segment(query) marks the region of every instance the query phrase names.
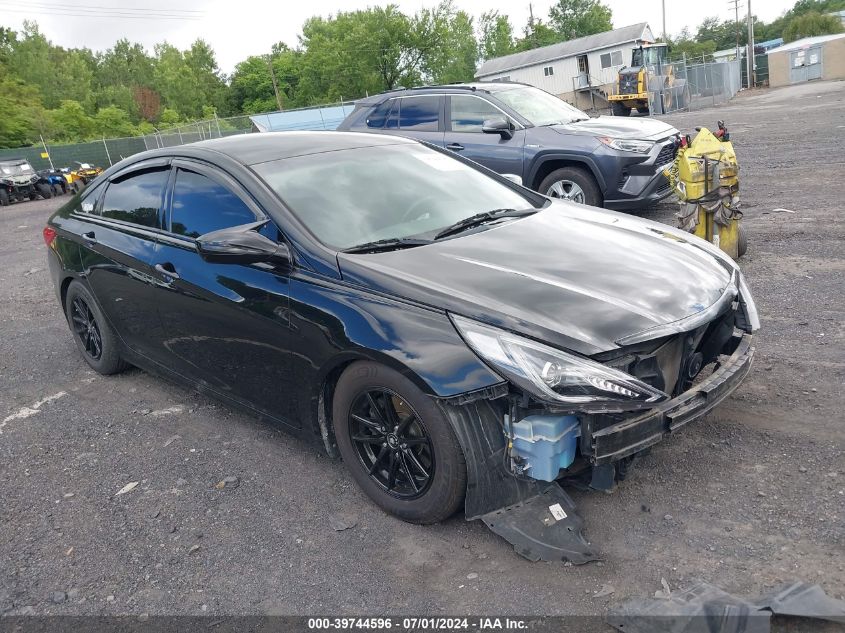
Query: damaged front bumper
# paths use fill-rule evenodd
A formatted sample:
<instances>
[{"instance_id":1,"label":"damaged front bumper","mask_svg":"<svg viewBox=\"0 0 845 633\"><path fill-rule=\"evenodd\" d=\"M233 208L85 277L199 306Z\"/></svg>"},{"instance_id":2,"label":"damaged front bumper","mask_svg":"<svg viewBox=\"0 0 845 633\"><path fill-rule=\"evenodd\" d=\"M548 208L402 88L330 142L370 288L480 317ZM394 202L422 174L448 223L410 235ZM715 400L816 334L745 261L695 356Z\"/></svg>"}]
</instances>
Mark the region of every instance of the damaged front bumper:
<instances>
[{"instance_id":1,"label":"damaged front bumper","mask_svg":"<svg viewBox=\"0 0 845 633\"><path fill-rule=\"evenodd\" d=\"M753 359L752 335L743 333L734 352L708 377L677 397L662 403L646 412L594 431L595 418L585 417L582 422L582 435L581 448L582 454L589 457L591 463L598 465L619 461L661 441L664 437L690 422L703 416L738 387L750 370Z\"/></svg>"},{"instance_id":2,"label":"damaged front bumper","mask_svg":"<svg viewBox=\"0 0 845 633\"><path fill-rule=\"evenodd\" d=\"M468 520L481 519L495 532L513 544L516 551L530 560L565 560L577 564L597 560L598 556L581 534L582 520L575 512L575 504L557 483L534 479L513 470L511 438L504 420L516 413L511 400L501 396L469 402L441 401L441 407L451 422L466 458L468 480L465 511ZM589 414L580 416L579 460L582 466L592 466L594 482L598 471L611 474L605 480L606 488L612 484L617 472L617 464L651 446L688 423L703 416L737 388L750 370L754 353L751 333L736 333L726 347L726 353L718 356L713 372L673 399L662 402L644 412L637 411L615 416ZM561 470L561 478L569 474Z\"/></svg>"}]
</instances>

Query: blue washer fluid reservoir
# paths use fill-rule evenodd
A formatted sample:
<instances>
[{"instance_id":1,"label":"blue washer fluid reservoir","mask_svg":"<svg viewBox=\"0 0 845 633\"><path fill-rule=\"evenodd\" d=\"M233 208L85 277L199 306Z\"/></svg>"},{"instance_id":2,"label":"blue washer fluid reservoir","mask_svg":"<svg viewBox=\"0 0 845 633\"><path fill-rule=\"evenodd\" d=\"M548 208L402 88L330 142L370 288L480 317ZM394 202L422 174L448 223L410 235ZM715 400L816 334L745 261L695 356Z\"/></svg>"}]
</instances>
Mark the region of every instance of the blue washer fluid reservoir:
<instances>
[{"instance_id":1,"label":"blue washer fluid reservoir","mask_svg":"<svg viewBox=\"0 0 845 633\"><path fill-rule=\"evenodd\" d=\"M513 424L513 445L512 454L523 458L527 463L526 474L534 479L554 482L560 469L568 467L574 460L577 444L577 438L580 434L580 423L578 417L571 415L531 415Z\"/></svg>"}]
</instances>

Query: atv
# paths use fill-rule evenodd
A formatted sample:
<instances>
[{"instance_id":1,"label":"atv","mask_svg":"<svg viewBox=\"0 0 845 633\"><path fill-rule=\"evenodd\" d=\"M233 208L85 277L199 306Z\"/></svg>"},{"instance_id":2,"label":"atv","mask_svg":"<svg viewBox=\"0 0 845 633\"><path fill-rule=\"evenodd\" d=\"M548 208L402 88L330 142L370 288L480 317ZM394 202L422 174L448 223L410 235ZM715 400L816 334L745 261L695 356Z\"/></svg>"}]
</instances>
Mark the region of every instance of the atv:
<instances>
[{"instance_id":1,"label":"atv","mask_svg":"<svg viewBox=\"0 0 845 633\"><path fill-rule=\"evenodd\" d=\"M40 196L46 199L52 197L53 191L48 181L37 174L29 162L25 159L11 159L0 161L0 206L5 206L14 201L33 200Z\"/></svg>"},{"instance_id":2,"label":"atv","mask_svg":"<svg viewBox=\"0 0 845 633\"><path fill-rule=\"evenodd\" d=\"M38 175L50 185L54 196L58 196L67 193L70 187L68 182L65 177L64 173L56 169L45 169L39 171Z\"/></svg>"},{"instance_id":3,"label":"atv","mask_svg":"<svg viewBox=\"0 0 845 633\"><path fill-rule=\"evenodd\" d=\"M81 163L76 161L78 168L74 171L86 186L103 171L102 168L95 167L87 163Z\"/></svg>"}]
</instances>

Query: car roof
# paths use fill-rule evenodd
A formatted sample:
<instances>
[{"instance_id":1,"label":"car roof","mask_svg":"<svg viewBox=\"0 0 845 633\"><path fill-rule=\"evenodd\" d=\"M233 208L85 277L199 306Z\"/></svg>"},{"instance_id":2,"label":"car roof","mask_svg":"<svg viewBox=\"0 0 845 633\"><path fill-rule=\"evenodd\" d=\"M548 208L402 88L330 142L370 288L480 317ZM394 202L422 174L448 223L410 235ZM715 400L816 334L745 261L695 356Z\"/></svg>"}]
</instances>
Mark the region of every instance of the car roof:
<instances>
[{"instance_id":1,"label":"car roof","mask_svg":"<svg viewBox=\"0 0 845 633\"><path fill-rule=\"evenodd\" d=\"M356 104L364 105L381 103L388 98L418 94L437 93L456 93L481 91L480 92L493 93L521 86L529 86L521 82L504 81L500 82L473 82L439 85L431 85L409 88L399 88L356 100Z\"/></svg>"},{"instance_id":2,"label":"car roof","mask_svg":"<svg viewBox=\"0 0 845 633\"><path fill-rule=\"evenodd\" d=\"M305 155L366 147L401 144L412 144L417 142L403 137L349 132L325 131L285 131L283 132L264 132L238 135L192 143L189 147L212 150L229 156L239 162L248 165Z\"/></svg>"}]
</instances>

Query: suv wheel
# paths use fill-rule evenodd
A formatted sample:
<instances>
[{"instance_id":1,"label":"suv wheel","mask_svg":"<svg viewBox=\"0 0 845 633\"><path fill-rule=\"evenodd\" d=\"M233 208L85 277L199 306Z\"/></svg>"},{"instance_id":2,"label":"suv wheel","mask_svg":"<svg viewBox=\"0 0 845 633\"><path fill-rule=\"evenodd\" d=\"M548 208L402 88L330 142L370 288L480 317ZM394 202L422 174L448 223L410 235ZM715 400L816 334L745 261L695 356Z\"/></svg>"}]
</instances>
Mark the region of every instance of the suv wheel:
<instances>
[{"instance_id":1,"label":"suv wheel","mask_svg":"<svg viewBox=\"0 0 845 633\"><path fill-rule=\"evenodd\" d=\"M463 501L466 489L466 467L463 453L451 427L435 401L420 390L416 385L396 371L378 363L361 361L351 364L340 377L335 390L333 405L333 423L338 448L348 469L358 485L374 502L390 513L408 522L424 524L442 521L455 513Z\"/></svg>"},{"instance_id":2,"label":"suv wheel","mask_svg":"<svg viewBox=\"0 0 845 633\"><path fill-rule=\"evenodd\" d=\"M601 206L602 198L595 180L591 174L583 168L575 167L565 167L551 172L541 183L538 189L540 193L552 198L556 198L593 206Z\"/></svg>"}]
</instances>

